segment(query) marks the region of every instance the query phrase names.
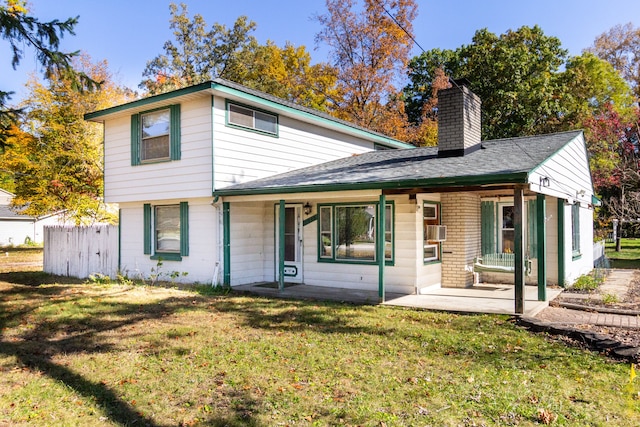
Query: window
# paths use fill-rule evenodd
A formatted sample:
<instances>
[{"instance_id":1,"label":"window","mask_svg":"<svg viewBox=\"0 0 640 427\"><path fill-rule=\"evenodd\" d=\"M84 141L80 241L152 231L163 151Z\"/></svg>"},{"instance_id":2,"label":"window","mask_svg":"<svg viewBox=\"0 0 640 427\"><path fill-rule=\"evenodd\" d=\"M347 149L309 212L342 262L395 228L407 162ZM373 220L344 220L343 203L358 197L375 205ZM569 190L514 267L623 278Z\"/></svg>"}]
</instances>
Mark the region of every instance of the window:
<instances>
[{"instance_id":1,"label":"window","mask_svg":"<svg viewBox=\"0 0 640 427\"><path fill-rule=\"evenodd\" d=\"M236 104L228 103L228 124L254 130L259 132L273 135L277 135L278 116L264 112L241 106Z\"/></svg>"},{"instance_id":2,"label":"window","mask_svg":"<svg viewBox=\"0 0 640 427\"><path fill-rule=\"evenodd\" d=\"M580 206L578 202L572 205L571 213L572 223L572 253L573 257L580 257L580 223L579 219L580 213Z\"/></svg>"},{"instance_id":3,"label":"window","mask_svg":"<svg viewBox=\"0 0 640 427\"><path fill-rule=\"evenodd\" d=\"M423 203L423 260L425 263L439 261L441 256L441 242L435 241L429 239L429 226L439 225L441 224L440 213L440 208L439 204L433 203Z\"/></svg>"},{"instance_id":4,"label":"window","mask_svg":"<svg viewBox=\"0 0 640 427\"><path fill-rule=\"evenodd\" d=\"M378 204L372 203L370 204L358 204L323 206L319 206L319 259L344 262L376 263L377 233L378 226L377 221ZM392 204L387 204L385 210L385 232L384 237L385 261L393 262L393 213Z\"/></svg>"},{"instance_id":5,"label":"window","mask_svg":"<svg viewBox=\"0 0 640 427\"><path fill-rule=\"evenodd\" d=\"M131 116L131 164L136 165L162 161L179 160L181 151L180 144L180 105L173 105L166 108L136 114Z\"/></svg>"},{"instance_id":6,"label":"window","mask_svg":"<svg viewBox=\"0 0 640 427\"><path fill-rule=\"evenodd\" d=\"M153 207L149 204L144 204L144 225L145 229L144 238L144 253L152 255L151 259L181 260L182 256L188 256L188 205L185 201L179 204L171 205L158 205Z\"/></svg>"},{"instance_id":7,"label":"window","mask_svg":"<svg viewBox=\"0 0 640 427\"><path fill-rule=\"evenodd\" d=\"M500 252L505 253L514 253L515 243L514 213L514 205L501 205L499 212L500 235L499 233Z\"/></svg>"}]
</instances>

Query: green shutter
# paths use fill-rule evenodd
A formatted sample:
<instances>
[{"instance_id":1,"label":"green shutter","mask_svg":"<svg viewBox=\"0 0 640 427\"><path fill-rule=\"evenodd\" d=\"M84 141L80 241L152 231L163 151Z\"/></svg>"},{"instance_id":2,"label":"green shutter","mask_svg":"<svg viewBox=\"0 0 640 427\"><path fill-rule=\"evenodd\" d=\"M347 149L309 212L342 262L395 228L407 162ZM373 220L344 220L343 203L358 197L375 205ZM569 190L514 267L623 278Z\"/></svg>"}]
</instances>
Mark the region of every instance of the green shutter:
<instances>
[{"instance_id":1,"label":"green shutter","mask_svg":"<svg viewBox=\"0 0 640 427\"><path fill-rule=\"evenodd\" d=\"M529 200L527 204L527 229L528 231L527 238L528 248L527 246L528 257L531 258L537 257L537 205L536 200Z\"/></svg>"},{"instance_id":2,"label":"green shutter","mask_svg":"<svg viewBox=\"0 0 640 427\"><path fill-rule=\"evenodd\" d=\"M495 203L491 201L481 202L481 249L483 255L497 252L496 251L496 226Z\"/></svg>"},{"instance_id":3,"label":"green shutter","mask_svg":"<svg viewBox=\"0 0 640 427\"><path fill-rule=\"evenodd\" d=\"M188 207L188 202L181 202L180 205L180 254L183 256L189 256L189 230Z\"/></svg>"},{"instance_id":4,"label":"green shutter","mask_svg":"<svg viewBox=\"0 0 640 427\"><path fill-rule=\"evenodd\" d=\"M152 247L151 230L151 204L144 204L143 209L143 215L144 237L144 254L151 254Z\"/></svg>"},{"instance_id":5,"label":"green shutter","mask_svg":"<svg viewBox=\"0 0 640 427\"><path fill-rule=\"evenodd\" d=\"M140 165L140 157L139 153L140 143L140 118L139 114L131 115L131 166Z\"/></svg>"},{"instance_id":6,"label":"green shutter","mask_svg":"<svg viewBox=\"0 0 640 427\"><path fill-rule=\"evenodd\" d=\"M171 105L170 110L170 133L171 131L170 140L170 152L171 160L180 160L181 156L181 126L180 107L180 103L175 105Z\"/></svg>"}]
</instances>

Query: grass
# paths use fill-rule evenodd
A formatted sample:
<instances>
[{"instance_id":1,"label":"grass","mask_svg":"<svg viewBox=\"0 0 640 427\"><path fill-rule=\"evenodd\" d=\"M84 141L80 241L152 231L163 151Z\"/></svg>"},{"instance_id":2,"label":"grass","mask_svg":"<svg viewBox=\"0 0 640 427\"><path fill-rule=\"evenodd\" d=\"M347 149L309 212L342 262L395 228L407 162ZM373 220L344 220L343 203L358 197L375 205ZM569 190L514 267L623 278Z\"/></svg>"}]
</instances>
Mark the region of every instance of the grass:
<instances>
[{"instance_id":1,"label":"grass","mask_svg":"<svg viewBox=\"0 0 640 427\"><path fill-rule=\"evenodd\" d=\"M605 253L611 262L611 266L615 268L634 269L640 269L640 239L635 239L623 238L621 241L621 252L615 252L615 242L605 244Z\"/></svg>"},{"instance_id":2,"label":"grass","mask_svg":"<svg viewBox=\"0 0 640 427\"><path fill-rule=\"evenodd\" d=\"M640 424L640 400L637 379L630 379L630 366L528 333L505 316L456 314L331 303L280 300L239 295L204 295L182 290L128 285L75 283L49 277L46 284L22 283L24 272L7 272L0 279L0 425L126 425L299 426L520 425L600 425L635 426Z\"/></svg>"}]
</instances>

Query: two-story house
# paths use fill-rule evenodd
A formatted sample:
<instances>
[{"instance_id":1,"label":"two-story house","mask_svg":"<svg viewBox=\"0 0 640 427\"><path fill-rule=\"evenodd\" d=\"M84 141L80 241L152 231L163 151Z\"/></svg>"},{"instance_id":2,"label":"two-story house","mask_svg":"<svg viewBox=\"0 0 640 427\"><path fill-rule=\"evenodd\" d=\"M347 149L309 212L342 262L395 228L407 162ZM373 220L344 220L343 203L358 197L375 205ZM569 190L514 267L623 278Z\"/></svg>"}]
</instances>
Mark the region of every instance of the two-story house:
<instances>
[{"instance_id":1,"label":"two-story house","mask_svg":"<svg viewBox=\"0 0 640 427\"><path fill-rule=\"evenodd\" d=\"M170 270L188 272L187 281L224 283L231 286L264 282L294 282L308 285L414 293L433 286L464 287L483 281L538 284L542 300L547 283L567 283L592 269L593 190L584 139L581 131L490 141L480 141L480 99L463 85L439 93L439 147L416 148L320 113L224 80L217 80L85 115L88 120L104 122L106 202L120 203L120 270L131 275L148 275L161 258Z\"/></svg>"}]
</instances>

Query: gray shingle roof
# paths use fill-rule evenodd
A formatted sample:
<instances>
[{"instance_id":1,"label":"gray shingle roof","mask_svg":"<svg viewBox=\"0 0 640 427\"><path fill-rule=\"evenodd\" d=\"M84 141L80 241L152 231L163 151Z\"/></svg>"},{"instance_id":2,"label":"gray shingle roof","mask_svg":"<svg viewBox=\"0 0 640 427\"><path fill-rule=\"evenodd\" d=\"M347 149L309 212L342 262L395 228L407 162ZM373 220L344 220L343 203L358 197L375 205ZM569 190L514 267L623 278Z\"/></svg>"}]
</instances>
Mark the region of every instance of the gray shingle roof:
<instances>
[{"instance_id":1,"label":"gray shingle roof","mask_svg":"<svg viewBox=\"0 0 640 427\"><path fill-rule=\"evenodd\" d=\"M32 217L18 213L13 210L7 205L0 205L0 219L24 220L34 220L36 219Z\"/></svg>"},{"instance_id":2,"label":"gray shingle roof","mask_svg":"<svg viewBox=\"0 0 640 427\"><path fill-rule=\"evenodd\" d=\"M427 147L411 149L374 151L236 185L217 190L214 194L225 195L261 194L307 191L320 191L346 189L405 188L451 185L464 185L525 182L527 174L571 141L580 135L582 131L572 131L551 134L495 140L483 141L480 149L461 157L437 158L437 147Z\"/></svg>"}]
</instances>

